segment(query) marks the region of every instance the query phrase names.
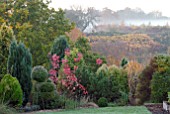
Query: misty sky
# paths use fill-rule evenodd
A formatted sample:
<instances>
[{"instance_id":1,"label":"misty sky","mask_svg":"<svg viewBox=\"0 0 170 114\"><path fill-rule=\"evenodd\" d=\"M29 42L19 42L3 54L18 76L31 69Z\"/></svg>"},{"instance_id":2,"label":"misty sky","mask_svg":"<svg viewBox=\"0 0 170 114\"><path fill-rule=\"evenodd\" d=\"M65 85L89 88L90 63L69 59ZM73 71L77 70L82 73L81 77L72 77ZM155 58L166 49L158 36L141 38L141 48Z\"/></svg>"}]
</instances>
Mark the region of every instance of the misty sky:
<instances>
[{"instance_id":1,"label":"misty sky","mask_svg":"<svg viewBox=\"0 0 170 114\"><path fill-rule=\"evenodd\" d=\"M164 16L169 16L170 18L170 1L168 0L52 0L52 4L49 6L56 8L56 9L60 8L65 9L65 8L69 9L71 5L80 5L84 7L82 8L90 7L94 7L99 10L102 10L102 8L107 7L112 10L115 11L126 8L127 7L133 8L133 9L137 7L142 9L143 10L147 13L153 11L161 11Z\"/></svg>"}]
</instances>

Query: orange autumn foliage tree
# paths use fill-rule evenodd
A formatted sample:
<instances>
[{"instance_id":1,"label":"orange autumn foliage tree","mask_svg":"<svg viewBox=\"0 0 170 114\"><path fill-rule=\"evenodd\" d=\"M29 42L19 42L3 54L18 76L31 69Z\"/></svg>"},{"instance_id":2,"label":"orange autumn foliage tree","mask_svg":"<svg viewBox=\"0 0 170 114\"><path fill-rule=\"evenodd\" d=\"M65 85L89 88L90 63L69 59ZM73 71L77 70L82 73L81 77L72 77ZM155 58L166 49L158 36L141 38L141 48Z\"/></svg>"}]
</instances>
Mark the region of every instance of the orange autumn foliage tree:
<instances>
[{"instance_id":1,"label":"orange autumn foliage tree","mask_svg":"<svg viewBox=\"0 0 170 114\"><path fill-rule=\"evenodd\" d=\"M135 97L136 91L136 86L137 88L138 80L139 76L143 69L143 66L139 63L135 61L129 61L129 62L126 67L125 70L127 71L128 75L128 79L129 93L129 100L132 105L135 105L136 103L136 95Z\"/></svg>"},{"instance_id":2,"label":"orange autumn foliage tree","mask_svg":"<svg viewBox=\"0 0 170 114\"><path fill-rule=\"evenodd\" d=\"M79 30L81 29L76 28L72 29L69 33L68 31L66 34L71 40L71 41L75 42L78 38L83 37L85 37L85 34L81 31Z\"/></svg>"}]
</instances>

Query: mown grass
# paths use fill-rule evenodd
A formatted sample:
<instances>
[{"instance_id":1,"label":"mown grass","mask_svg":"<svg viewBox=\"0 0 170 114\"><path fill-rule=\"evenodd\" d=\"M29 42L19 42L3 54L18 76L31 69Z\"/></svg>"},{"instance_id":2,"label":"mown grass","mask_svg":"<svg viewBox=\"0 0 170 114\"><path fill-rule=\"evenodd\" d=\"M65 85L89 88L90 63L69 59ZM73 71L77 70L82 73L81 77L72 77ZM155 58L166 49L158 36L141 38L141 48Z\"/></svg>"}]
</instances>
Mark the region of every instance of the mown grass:
<instances>
[{"instance_id":1,"label":"mown grass","mask_svg":"<svg viewBox=\"0 0 170 114\"><path fill-rule=\"evenodd\" d=\"M65 110L57 112L40 112L35 114L150 114L152 113L148 111L146 107L142 106L124 106L122 107L111 107L101 108L97 108L81 109L69 110Z\"/></svg>"}]
</instances>

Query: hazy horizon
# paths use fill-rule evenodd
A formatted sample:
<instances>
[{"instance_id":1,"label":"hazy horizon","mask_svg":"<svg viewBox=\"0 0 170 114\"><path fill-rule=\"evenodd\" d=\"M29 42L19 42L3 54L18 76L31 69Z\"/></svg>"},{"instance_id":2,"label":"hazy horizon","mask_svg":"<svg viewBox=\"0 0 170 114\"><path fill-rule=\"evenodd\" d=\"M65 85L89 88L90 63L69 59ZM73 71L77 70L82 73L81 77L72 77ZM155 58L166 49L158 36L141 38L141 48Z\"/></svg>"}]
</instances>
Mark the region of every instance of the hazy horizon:
<instances>
[{"instance_id":1,"label":"hazy horizon","mask_svg":"<svg viewBox=\"0 0 170 114\"><path fill-rule=\"evenodd\" d=\"M76 0L61 0L63 1L56 0L52 0L52 4L51 2L50 7L52 7L56 9L60 8L65 9L70 9L70 7L74 5L77 6L82 6L83 8L92 7L93 7L98 10L101 10L106 7L114 11L125 9L127 7L134 9L137 8L141 8L144 12L148 13L152 11L158 11L162 12L162 15L170 17L170 11L169 13L170 8L168 3L170 3L166 0L88 0L84 1Z\"/></svg>"}]
</instances>

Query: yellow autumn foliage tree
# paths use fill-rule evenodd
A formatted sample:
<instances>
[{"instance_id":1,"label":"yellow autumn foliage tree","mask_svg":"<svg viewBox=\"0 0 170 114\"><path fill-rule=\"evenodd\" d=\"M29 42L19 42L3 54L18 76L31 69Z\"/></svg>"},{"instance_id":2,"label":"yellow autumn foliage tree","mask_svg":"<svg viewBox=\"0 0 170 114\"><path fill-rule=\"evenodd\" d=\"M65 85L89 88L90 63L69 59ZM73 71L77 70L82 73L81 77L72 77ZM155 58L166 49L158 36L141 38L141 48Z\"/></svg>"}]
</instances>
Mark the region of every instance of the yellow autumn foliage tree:
<instances>
[{"instance_id":1,"label":"yellow autumn foliage tree","mask_svg":"<svg viewBox=\"0 0 170 114\"><path fill-rule=\"evenodd\" d=\"M129 93L129 100L132 105L135 105L136 103L136 96L135 98L136 89L138 82L138 78L143 69L143 66L139 63L135 61L129 61L129 62L126 67L125 70L126 70L128 75L128 79Z\"/></svg>"}]
</instances>

